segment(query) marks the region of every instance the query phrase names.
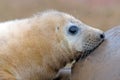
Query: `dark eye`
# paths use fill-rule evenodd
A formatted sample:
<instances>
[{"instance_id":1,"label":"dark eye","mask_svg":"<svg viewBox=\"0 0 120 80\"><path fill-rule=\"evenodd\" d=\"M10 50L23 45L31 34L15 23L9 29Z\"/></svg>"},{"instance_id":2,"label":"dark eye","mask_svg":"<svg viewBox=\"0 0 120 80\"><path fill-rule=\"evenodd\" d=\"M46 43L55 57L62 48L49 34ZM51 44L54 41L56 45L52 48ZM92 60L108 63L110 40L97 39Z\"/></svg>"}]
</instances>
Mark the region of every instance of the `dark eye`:
<instances>
[{"instance_id":1,"label":"dark eye","mask_svg":"<svg viewBox=\"0 0 120 80\"><path fill-rule=\"evenodd\" d=\"M70 26L68 30L69 33L73 35L77 34L79 29L77 26L73 25L74 26Z\"/></svg>"}]
</instances>

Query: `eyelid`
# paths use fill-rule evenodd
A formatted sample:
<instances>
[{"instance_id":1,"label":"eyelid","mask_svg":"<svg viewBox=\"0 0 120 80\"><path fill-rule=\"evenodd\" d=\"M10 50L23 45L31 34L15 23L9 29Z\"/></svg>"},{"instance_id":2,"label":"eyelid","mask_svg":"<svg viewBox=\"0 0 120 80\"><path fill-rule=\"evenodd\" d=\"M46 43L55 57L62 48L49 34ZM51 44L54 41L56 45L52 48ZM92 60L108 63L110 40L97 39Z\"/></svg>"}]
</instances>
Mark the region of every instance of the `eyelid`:
<instances>
[{"instance_id":1,"label":"eyelid","mask_svg":"<svg viewBox=\"0 0 120 80\"><path fill-rule=\"evenodd\" d=\"M76 35L77 34L79 30L78 26L74 25L71 25L68 29L68 33L72 35Z\"/></svg>"}]
</instances>

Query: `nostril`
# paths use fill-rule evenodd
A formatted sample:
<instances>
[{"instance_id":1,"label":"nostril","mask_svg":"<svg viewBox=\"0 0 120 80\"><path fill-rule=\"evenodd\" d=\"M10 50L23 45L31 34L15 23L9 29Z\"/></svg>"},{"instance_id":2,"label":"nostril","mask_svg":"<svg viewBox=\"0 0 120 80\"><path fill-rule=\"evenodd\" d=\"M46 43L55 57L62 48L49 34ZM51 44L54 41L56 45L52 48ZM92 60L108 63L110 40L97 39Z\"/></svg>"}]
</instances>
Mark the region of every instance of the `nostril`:
<instances>
[{"instance_id":1,"label":"nostril","mask_svg":"<svg viewBox=\"0 0 120 80\"><path fill-rule=\"evenodd\" d=\"M104 34L100 34L100 38L103 39L105 38L105 35Z\"/></svg>"}]
</instances>

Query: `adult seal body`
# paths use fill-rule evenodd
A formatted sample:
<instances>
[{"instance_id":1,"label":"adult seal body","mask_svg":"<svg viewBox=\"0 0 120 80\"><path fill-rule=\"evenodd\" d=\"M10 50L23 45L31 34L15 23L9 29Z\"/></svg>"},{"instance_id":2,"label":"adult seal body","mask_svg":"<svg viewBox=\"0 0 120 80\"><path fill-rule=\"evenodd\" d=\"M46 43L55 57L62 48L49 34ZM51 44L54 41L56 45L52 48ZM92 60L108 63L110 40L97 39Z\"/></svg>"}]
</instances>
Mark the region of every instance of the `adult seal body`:
<instances>
[{"instance_id":1,"label":"adult seal body","mask_svg":"<svg viewBox=\"0 0 120 80\"><path fill-rule=\"evenodd\" d=\"M47 11L42 13L41 13L33 17L24 19L11 21L0 23L0 80L52 80L55 76L59 69L60 69L73 60L78 58L81 55L85 56L92 50L102 42L104 38L103 32L100 30L91 27L87 25L86 25L72 16L68 14L62 12L54 11Z\"/></svg>"},{"instance_id":2,"label":"adult seal body","mask_svg":"<svg viewBox=\"0 0 120 80\"><path fill-rule=\"evenodd\" d=\"M91 54L84 60L83 61L79 60L75 65L72 71L72 75L71 77L72 79L70 80L120 80L120 48L119 50L120 46L120 26L119 26L117 27L116 27L107 31L105 34L106 38L104 42Z\"/></svg>"}]
</instances>

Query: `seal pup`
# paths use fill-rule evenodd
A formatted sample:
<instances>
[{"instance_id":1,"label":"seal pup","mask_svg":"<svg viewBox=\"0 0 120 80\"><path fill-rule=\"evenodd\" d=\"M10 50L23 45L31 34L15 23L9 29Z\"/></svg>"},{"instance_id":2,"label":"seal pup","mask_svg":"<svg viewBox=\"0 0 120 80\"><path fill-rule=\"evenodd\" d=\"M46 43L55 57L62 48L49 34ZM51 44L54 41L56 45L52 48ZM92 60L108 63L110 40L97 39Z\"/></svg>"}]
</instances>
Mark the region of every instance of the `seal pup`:
<instances>
[{"instance_id":1,"label":"seal pup","mask_svg":"<svg viewBox=\"0 0 120 80\"><path fill-rule=\"evenodd\" d=\"M0 23L0 70L0 80L50 80L54 78L58 71L68 63L72 61L82 55L81 59L82 58L83 58L103 41L104 37L103 31L93 28L85 24L79 20L70 15L69 14L57 11L47 11L45 12L44 12L29 18L19 20L15 20L6 22Z\"/></svg>"}]
</instances>

